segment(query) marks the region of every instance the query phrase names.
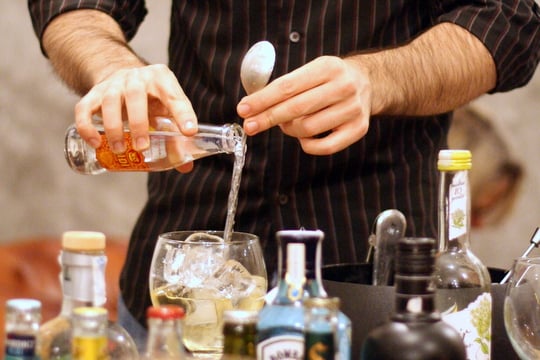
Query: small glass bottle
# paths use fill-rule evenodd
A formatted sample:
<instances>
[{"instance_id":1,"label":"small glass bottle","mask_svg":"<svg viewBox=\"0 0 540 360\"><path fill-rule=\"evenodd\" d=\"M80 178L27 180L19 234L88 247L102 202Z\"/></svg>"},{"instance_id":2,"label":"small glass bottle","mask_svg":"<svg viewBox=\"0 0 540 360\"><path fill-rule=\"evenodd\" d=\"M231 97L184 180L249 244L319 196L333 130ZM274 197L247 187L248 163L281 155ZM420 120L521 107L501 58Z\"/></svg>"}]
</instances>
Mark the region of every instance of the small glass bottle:
<instances>
[{"instance_id":1,"label":"small glass bottle","mask_svg":"<svg viewBox=\"0 0 540 360\"><path fill-rule=\"evenodd\" d=\"M35 360L39 359L36 354L36 344L37 332L39 328L41 320L41 302L33 299L9 299L6 304L5 337L5 343L4 360Z\"/></svg>"},{"instance_id":2,"label":"small glass bottle","mask_svg":"<svg viewBox=\"0 0 540 360\"><path fill-rule=\"evenodd\" d=\"M307 230L283 230L276 233L278 245L278 271L279 278L277 294L273 301L262 309L259 314L257 342L257 358L263 360L273 359L281 353L286 352L295 358L302 359L304 355L304 301L309 298L328 297L322 284L321 273L321 246L324 235L320 230L311 231ZM351 320L340 311L338 315L338 360L350 360L351 342Z\"/></svg>"},{"instance_id":3,"label":"small glass bottle","mask_svg":"<svg viewBox=\"0 0 540 360\"><path fill-rule=\"evenodd\" d=\"M229 310L224 312L224 322L223 331L224 341L223 360L246 359L256 359L256 340L258 313L257 311L239 310Z\"/></svg>"},{"instance_id":4,"label":"small glass bottle","mask_svg":"<svg viewBox=\"0 0 540 360\"><path fill-rule=\"evenodd\" d=\"M439 152L438 168L440 172L439 203L439 253L435 264L434 279L434 285L436 289L436 302L437 310L442 314L443 320L450 324L462 335L467 351L467 359L490 359L491 343L491 337L492 301L490 292L491 280L487 268L473 253L470 248L470 231L471 197L469 178L469 171L472 166L471 153L467 150L443 150Z\"/></svg>"},{"instance_id":5,"label":"small glass bottle","mask_svg":"<svg viewBox=\"0 0 540 360\"><path fill-rule=\"evenodd\" d=\"M149 148L141 152L133 149L129 127L126 125L124 130L125 152L118 154L113 152L109 144L102 124L97 121L95 125L101 135L101 146L95 150L82 139L75 126L71 125L67 130L65 138L65 153L66 159L71 168L79 173L94 175L110 171L141 171L145 172L169 170L189 162L205 157L221 153L242 153L245 146L245 135L241 126L237 124L211 125L205 124L198 124L198 133L192 136L186 136L179 132L170 119L164 118L156 118L149 133L150 143Z\"/></svg>"},{"instance_id":6,"label":"small glass bottle","mask_svg":"<svg viewBox=\"0 0 540 360\"><path fill-rule=\"evenodd\" d=\"M59 257L61 269L60 278L63 295L62 299L61 314L43 324L38 333L38 354L42 360L55 359L53 360L69 359L71 355L71 334L72 326L71 319L73 310L78 307L102 307L106 304L105 268L107 260L105 253L105 246L106 238L103 233L90 231L68 231L62 235L62 250ZM110 321L108 325L108 334L110 354L115 359L131 359L139 357L135 343L127 331L117 323Z\"/></svg>"},{"instance_id":7,"label":"small glass bottle","mask_svg":"<svg viewBox=\"0 0 540 360\"><path fill-rule=\"evenodd\" d=\"M340 303L339 298L309 298L304 301L305 328L304 333L305 342L304 349L304 360L335 360L337 352L337 344L338 314Z\"/></svg>"},{"instance_id":8,"label":"small glass bottle","mask_svg":"<svg viewBox=\"0 0 540 360\"><path fill-rule=\"evenodd\" d=\"M361 360L426 360L441 359L466 360L465 348L459 333L449 325L442 321L440 315L435 308L434 290L432 286L435 249L435 240L427 238L403 238L398 242L395 266L395 309L390 321L370 331L364 341L361 353Z\"/></svg>"},{"instance_id":9,"label":"small glass bottle","mask_svg":"<svg viewBox=\"0 0 540 360\"><path fill-rule=\"evenodd\" d=\"M72 317L73 334L72 337L72 360L107 360L111 358L108 352L107 327L108 325L108 314L106 308L96 307L81 307L73 310Z\"/></svg>"},{"instance_id":10,"label":"small glass bottle","mask_svg":"<svg viewBox=\"0 0 540 360\"><path fill-rule=\"evenodd\" d=\"M142 359L153 360L161 360L172 359L183 360L185 357L184 347L182 341L182 336L181 321L184 317L185 313L182 307L175 305L163 305L161 306L152 306L147 309L148 335L145 355Z\"/></svg>"}]
</instances>

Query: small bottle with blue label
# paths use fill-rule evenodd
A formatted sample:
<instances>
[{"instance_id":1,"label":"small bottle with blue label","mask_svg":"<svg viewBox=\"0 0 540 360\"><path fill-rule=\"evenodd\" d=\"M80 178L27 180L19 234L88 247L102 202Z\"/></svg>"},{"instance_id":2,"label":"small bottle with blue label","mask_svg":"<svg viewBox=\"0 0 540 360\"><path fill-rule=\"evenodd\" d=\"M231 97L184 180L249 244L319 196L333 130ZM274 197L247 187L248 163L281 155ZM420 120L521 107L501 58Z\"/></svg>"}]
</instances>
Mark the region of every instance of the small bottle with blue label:
<instances>
[{"instance_id":1,"label":"small bottle with blue label","mask_svg":"<svg viewBox=\"0 0 540 360\"><path fill-rule=\"evenodd\" d=\"M312 298L324 298L328 297L322 285L321 273L320 269L321 245L324 235L322 231L300 230L285 230L277 232L279 262L278 266L279 278L276 297L260 311L257 329L257 358L263 360L282 358L303 360L305 343L304 332L306 328L305 317L305 301ZM338 355L335 359L350 360L351 334L351 321L343 312L338 312L337 337Z\"/></svg>"},{"instance_id":2,"label":"small bottle with blue label","mask_svg":"<svg viewBox=\"0 0 540 360\"><path fill-rule=\"evenodd\" d=\"M38 360L39 358L36 354L36 339L41 320L41 302L33 299L9 299L6 304L6 309L5 332L6 333L4 359L7 360Z\"/></svg>"}]
</instances>

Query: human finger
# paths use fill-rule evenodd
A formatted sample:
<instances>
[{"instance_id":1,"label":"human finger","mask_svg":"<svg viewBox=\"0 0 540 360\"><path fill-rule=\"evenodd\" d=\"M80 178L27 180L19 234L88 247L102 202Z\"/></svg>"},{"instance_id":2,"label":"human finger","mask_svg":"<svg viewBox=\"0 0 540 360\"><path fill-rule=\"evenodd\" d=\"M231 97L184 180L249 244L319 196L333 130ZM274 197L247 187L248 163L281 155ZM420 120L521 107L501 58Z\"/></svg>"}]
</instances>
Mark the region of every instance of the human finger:
<instances>
[{"instance_id":1,"label":"human finger","mask_svg":"<svg viewBox=\"0 0 540 360\"><path fill-rule=\"evenodd\" d=\"M327 106L332 99L327 94L329 88L319 89L323 85L331 83L337 78L343 66L339 58L323 56L275 80L263 89L242 99L237 108L238 114L245 119L244 124L244 129L248 135L252 135L289 121L293 119L316 111Z\"/></svg>"},{"instance_id":2,"label":"human finger","mask_svg":"<svg viewBox=\"0 0 540 360\"><path fill-rule=\"evenodd\" d=\"M134 76L129 77L126 81L125 90L125 97L124 101L128 120L133 148L139 151L145 150L149 145L149 137L148 132L149 128L148 107L148 97L145 84L135 72Z\"/></svg>"},{"instance_id":3,"label":"human finger","mask_svg":"<svg viewBox=\"0 0 540 360\"><path fill-rule=\"evenodd\" d=\"M343 150L359 140L368 130L358 129L351 126L353 124L345 124L335 129L321 137L299 138L300 145L305 153L313 155L330 155Z\"/></svg>"},{"instance_id":4,"label":"human finger","mask_svg":"<svg viewBox=\"0 0 540 360\"><path fill-rule=\"evenodd\" d=\"M349 100L347 104L331 107L298 121L302 123L300 126L301 130L313 124L316 126L321 126L324 131L316 132L313 136L305 137L298 137L302 146L303 150L307 153L315 155L329 155L335 153L344 149L362 138L368 132L370 114L368 110L355 102ZM296 134L299 130L283 129L286 134ZM290 127L295 127L293 122Z\"/></svg>"},{"instance_id":5,"label":"human finger","mask_svg":"<svg viewBox=\"0 0 540 360\"><path fill-rule=\"evenodd\" d=\"M164 65L151 65L152 75L154 80L151 83L150 93L159 100L167 109L171 116L185 135L194 135L197 131L197 117L191 103L185 94L173 72L169 68Z\"/></svg>"},{"instance_id":6,"label":"human finger","mask_svg":"<svg viewBox=\"0 0 540 360\"><path fill-rule=\"evenodd\" d=\"M181 173L188 173L192 171L194 167L194 164L192 160L191 162L190 162L183 164L175 169Z\"/></svg>"},{"instance_id":7,"label":"human finger","mask_svg":"<svg viewBox=\"0 0 540 360\"><path fill-rule=\"evenodd\" d=\"M80 99L75 106L75 124L80 135L84 141L94 148L98 148L101 144L101 136L93 124L93 114L100 109L101 101L97 101L95 97L90 93Z\"/></svg>"},{"instance_id":8,"label":"human finger","mask_svg":"<svg viewBox=\"0 0 540 360\"><path fill-rule=\"evenodd\" d=\"M287 120L280 123L280 128L288 135L299 138L312 137L330 130L349 120L351 117L356 116L361 113L361 103L353 100L352 94L345 90L332 84L328 83L312 89L303 93L276 107L272 111L276 116ZM337 108L343 116L327 116L327 109L335 109L330 111L331 113Z\"/></svg>"},{"instance_id":9,"label":"human finger","mask_svg":"<svg viewBox=\"0 0 540 360\"><path fill-rule=\"evenodd\" d=\"M124 99L123 97L124 79L120 78L108 83L104 90L101 105L101 110L103 125L106 134L107 140L113 152L117 153L121 153L125 151L125 141L123 127L123 121L122 110Z\"/></svg>"}]
</instances>

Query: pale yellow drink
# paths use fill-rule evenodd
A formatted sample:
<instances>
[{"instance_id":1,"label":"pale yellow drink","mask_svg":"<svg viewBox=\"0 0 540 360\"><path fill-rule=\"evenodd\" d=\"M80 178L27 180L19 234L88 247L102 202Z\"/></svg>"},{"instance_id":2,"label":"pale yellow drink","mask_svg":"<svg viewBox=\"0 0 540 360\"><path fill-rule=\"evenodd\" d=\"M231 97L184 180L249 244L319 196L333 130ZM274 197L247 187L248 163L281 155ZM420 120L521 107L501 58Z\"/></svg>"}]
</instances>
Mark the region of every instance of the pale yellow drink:
<instances>
[{"instance_id":1,"label":"pale yellow drink","mask_svg":"<svg viewBox=\"0 0 540 360\"><path fill-rule=\"evenodd\" d=\"M223 347L223 339L222 332L224 311L236 309L241 310L258 310L262 308L267 287L265 278L258 276L251 276L255 285L250 292L239 298L232 299L218 295L214 289L197 288L193 289L181 288L175 285L168 285L158 288L151 292L152 303L156 305L173 304L182 306L186 312L186 316L183 322L183 338L185 346L191 351L199 353L212 353L221 352Z\"/></svg>"}]
</instances>

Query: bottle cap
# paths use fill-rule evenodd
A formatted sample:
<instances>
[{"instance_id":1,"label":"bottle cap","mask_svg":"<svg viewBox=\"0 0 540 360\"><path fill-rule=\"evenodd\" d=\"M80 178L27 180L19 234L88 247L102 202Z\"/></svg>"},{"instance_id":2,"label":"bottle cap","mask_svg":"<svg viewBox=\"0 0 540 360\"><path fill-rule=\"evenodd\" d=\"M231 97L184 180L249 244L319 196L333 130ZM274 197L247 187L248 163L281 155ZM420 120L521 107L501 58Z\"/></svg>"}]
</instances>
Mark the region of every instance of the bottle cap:
<instances>
[{"instance_id":1,"label":"bottle cap","mask_svg":"<svg viewBox=\"0 0 540 360\"><path fill-rule=\"evenodd\" d=\"M440 150L438 158L438 170L445 171L452 171L467 170L471 169L472 165L472 156L470 150Z\"/></svg>"},{"instance_id":2,"label":"bottle cap","mask_svg":"<svg viewBox=\"0 0 540 360\"><path fill-rule=\"evenodd\" d=\"M320 230L307 230L302 228L298 230L281 230L276 233L277 242L282 245L283 249L287 249L289 252L289 244L304 244L305 248L305 277L309 279L317 278L319 274L314 273L317 269L316 263L321 260L318 257L319 251L317 251L320 246L324 238L324 232ZM285 262L283 261L281 270L283 274L287 271Z\"/></svg>"},{"instance_id":3,"label":"bottle cap","mask_svg":"<svg viewBox=\"0 0 540 360\"><path fill-rule=\"evenodd\" d=\"M62 240L62 247L64 250L79 251L97 251L105 249L105 245L106 239L105 234L100 232L88 231L68 231L63 233Z\"/></svg>"},{"instance_id":4,"label":"bottle cap","mask_svg":"<svg viewBox=\"0 0 540 360\"><path fill-rule=\"evenodd\" d=\"M22 298L18 298L14 299L10 299L6 302L6 306L8 310L19 311L23 312L28 311L41 311L41 303L39 300Z\"/></svg>"},{"instance_id":5,"label":"bottle cap","mask_svg":"<svg viewBox=\"0 0 540 360\"><path fill-rule=\"evenodd\" d=\"M147 318L155 318L165 320L177 319L181 319L184 317L185 313L184 309L177 305L163 305L159 306L150 306L147 310Z\"/></svg>"},{"instance_id":6,"label":"bottle cap","mask_svg":"<svg viewBox=\"0 0 540 360\"><path fill-rule=\"evenodd\" d=\"M396 261L396 274L405 275L423 275L430 276L433 272L435 257L435 240L431 238L403 238L398 241Z\"/></svg>"},{"instance_id":7,"label":"bottle cap","mask_svg":"<svg viewBox=\"0 0 540 360\"><path fill-rule=\"evenodd\" d=\"M240 310L228 310L224 312L223 318L225 323L247 324L257 322L258 320L258 311Z\"/></svg>"},{"instance_id":8,"label":"bottle cap","mask_svg":"<svg viewBox=\"0 0 540 360\"><path fill-rule=\"evenodd\" d=\"M107 309L106 309L102 307L78 307L73 310L73 315L79 318L107 318L108 314Z\"/></svg>"}]
</instances>

